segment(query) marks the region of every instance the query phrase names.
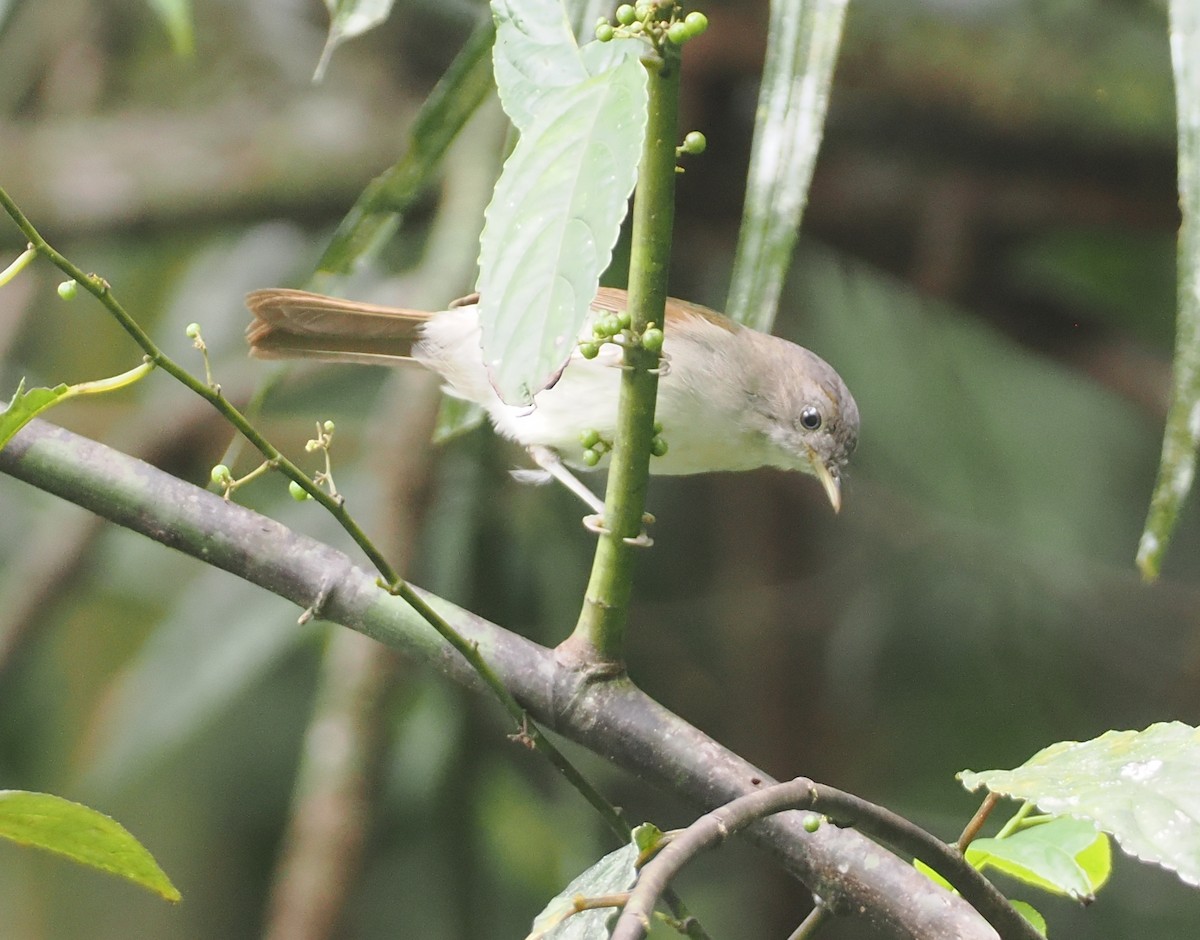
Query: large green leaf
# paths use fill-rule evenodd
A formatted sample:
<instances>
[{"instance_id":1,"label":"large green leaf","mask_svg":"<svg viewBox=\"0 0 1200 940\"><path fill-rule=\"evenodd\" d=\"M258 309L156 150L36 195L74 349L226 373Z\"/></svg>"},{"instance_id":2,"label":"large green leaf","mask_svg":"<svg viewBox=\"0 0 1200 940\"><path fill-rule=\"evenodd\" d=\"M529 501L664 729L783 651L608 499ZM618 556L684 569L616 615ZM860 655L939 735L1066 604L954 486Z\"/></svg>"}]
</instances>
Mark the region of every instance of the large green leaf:
<instances>
[{"instance_id":1,"label":"large green leaf","mask_svg":"<svg viewBox=\"0 0 1200 940\"><path fill-rule=\"evenodd\" d=\"M491 4L497 32L493 55L495 77L503 108L517 129L522 132L532 125L540 110L542 101L557 90L579 84L589 77L561 0L492 0Z\"/></svg>"},{"instance_id":2,"label":"large green leaf","mask_svg":"<svg viewBox=\"0 0 1200 940\"><path fill-rule=\"evenodd\" d=\"M1110 731L1088 742L1061 742L1045 748L1019 768L978 773L965 771L958 775L969 791L985 785L990 791L1035 803L1044 812L1089 820L1102 830L1112 834L1125 851L1145 861L1155 862L1177 872L1184 882L1200 887L1200 730L1178 722L1155 724L1143 731Z\"/></svg>"},{"instance_id":3,"label":"large green leaf","mask_svg":"<svg viewBox=\"0 0 1200 940\"><path fill-rule=\"evenodd\" d=\"M513 69L517 89L501 87L502 101L529 122L505 166L485 216L477 288L481 294L484 358L497 391L508 403L524 405L557 377L572 351L603 272L607 268L636 178L636 169L646 125L646 75L638 60L641 43L627 40L612 43L618 53L588 53L587 63L610 66L589 78L581 63L582 81L545 90L535 88L523 72ZM515 3L497 2L498 47L528 24L524 18L504 19ZM564 41L575 49L573 38L563 24ZM530 100L536 102L536 115L523 110ZM504 70L497 68L497 80L506 80Z\"/></svg>"},{"instance_id":4,"label":"large green leaf","mask_svg":"<svg viewBox=\"0 0 1200 940\"><path fill-rule=\"evenodd\" d=\"M1070 817L1058 817L1043 823L1030 826L1004 838L981 838L972 842L966 853L967 861L981 870L989 865L1025 882L1055 893L1062 893L1078 900L1090 900L1107 879L1111 871L1111 850L1107 835L1098 831L1092 822Z\"/></svg>"},{"instance_id":5,"label":"large green leaf","mask_svg":"<svg viewBox=\"0 0 1200 940\"><path fill-rule=\"evenodd\" d=\"M171 901L179 901L181 895L148 851L123 827L111 818L88 807L50 794L11 790L0 791L0 836L22 845L40 848L66 857L74 861L127 879Z\"/></svg>"}]
</instances>

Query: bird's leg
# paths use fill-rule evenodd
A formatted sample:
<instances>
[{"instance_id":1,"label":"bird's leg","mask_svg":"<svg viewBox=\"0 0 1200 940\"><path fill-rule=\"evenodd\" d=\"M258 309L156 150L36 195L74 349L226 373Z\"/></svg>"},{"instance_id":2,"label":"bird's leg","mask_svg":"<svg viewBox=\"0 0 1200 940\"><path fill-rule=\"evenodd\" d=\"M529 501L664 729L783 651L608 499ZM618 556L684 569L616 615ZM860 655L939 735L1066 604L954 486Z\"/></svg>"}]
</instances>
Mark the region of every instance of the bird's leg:
<instances>
[{"instance_id":1,"label":"bird's leg","mask_svg":"<svg viewBox=\"0 0 1200 940\"><path fill-rule=\"evenodd\" d=\"M594 514L584 517L582 524L591 531L601 534L609 532L604 519L605 507L603 501L582 483L564 464L559 454L550 448L535 445L528 448L528 452L535 463L544 471L581 499L593 510ZM647 548L654 543L644 530L637 537L624 539L627 543ZM654 516L649 513L643 513L643 522L647 525L654 523Z\"/></svg>"}]
</instances>

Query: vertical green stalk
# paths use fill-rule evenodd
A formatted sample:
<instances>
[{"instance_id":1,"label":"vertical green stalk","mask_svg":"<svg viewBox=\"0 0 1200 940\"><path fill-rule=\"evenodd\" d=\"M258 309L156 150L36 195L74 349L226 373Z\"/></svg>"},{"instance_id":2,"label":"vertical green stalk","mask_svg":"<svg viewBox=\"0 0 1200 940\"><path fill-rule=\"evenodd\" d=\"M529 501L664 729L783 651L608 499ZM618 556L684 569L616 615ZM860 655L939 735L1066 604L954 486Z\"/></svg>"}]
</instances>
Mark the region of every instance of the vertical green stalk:
<instances>
[{"instance_id":1,"label":"vertical green stalk","mask_svg":"<svg viewBox=\"0 0 1200 940\"><path fill-rule=\"evenodd\" d=\"M605 498L605 531L600 536L579 620L567 644L583 657L620 664L637 547L630 542L642 533L658 378L659 355L634 342L625 349L625 370L622 377L617 426ZM666 41L659 52L647 54L642 61L648 72L648 121L634 203L629 284L629 311L633 336L640 337L649 325L663 326L674 209L679 78L679 49Z\"/></svg>"},{"instance_id":2,"label":"vertical green stalk","mask_svg":"<svg viewBox=\"0 0 1200 940\"><path fill-rule=\"evenodd\" d=\"M1200 232L1196 229L1200 222L1200 11L1193 0L1172 0L1170 7L1170 37L1177 107L1178 162L1177 173L1182 224L1178 235L1177 290L1177 320L1173 398L1168 411L1158 475L1135 559L1145 579L1156 579L1168 543L1194 479L1197 446L1200 442Z\"/></svg>"},{"instance_id":3,"label":"vertical green stalk","mask_svg":"<svg viewBox=\"0 0 1200 940\"><path fill-rule=\"evenodd\" d=\"M727 315L760 330L771 331L784 279L789 268L823 131L831 83L848 0L771 0L767 52L756 114L755 129L743 216L726 309Z\"/></svg>"}]
</instances>

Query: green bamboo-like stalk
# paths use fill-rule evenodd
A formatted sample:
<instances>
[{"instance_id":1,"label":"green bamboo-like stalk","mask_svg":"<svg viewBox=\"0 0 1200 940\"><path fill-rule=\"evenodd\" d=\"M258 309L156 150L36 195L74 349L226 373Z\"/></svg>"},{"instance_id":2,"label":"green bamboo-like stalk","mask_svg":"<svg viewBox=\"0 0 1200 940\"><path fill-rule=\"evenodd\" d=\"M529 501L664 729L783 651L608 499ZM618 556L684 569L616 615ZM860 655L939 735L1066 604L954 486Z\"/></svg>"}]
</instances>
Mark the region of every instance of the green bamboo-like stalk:
<instances>
[{"instance_id":1,"label":"green bamboo-like stalk","mask_svg":"<svg viewBox=\"0 0 1200 940\"><path fill-rule=\"evenodd\" d=\"M1136 559L1137 564L1147 581L1158 577L1165 552L1194 479L1197 447L1200 443L1200 232L1196 231L1200 221L1200 10L1193 0L1172 0L1170 8L1170 41L1176 89L1178 149L1178 185L1182 222L1178 237L1177 294L1178 306L1173 395L1165 426L1160 465Z\"/></svg>"},{"instance_id":2,"label":"green bamboo-like stalk","mask_svg":"<svg viewBox=\"0 0 1200 940\"><path fill-rule=\"evenodd\" d=\"M580 616L567 645L585 659L620 664L623 656L624 632L632 586L637 547L630 542L642 533L658 378L659 353L633 343L625 348L625 369L622 374L617 428L605 497L605 532L600 536ZM680 61L677 47L665 42L660 52L642 58L648 73L648 122L634 203L629 281L629 310L632 334L640 337L649 324L663 325L673 221Z\"/></svg>"},{"instance_id":3,"label":"green bamboo-like stalk","mask_svg":"<svg viewBox=\"0 0 1200 940\"><path fill-rule=\"evenodd\" d=\"M742 223L726 309L728 315L759 330L771 331L780 295L791 260L822 135L832 77L848 0L771 0L768 45L758 105Z\"/></svg>"}]
</instances>

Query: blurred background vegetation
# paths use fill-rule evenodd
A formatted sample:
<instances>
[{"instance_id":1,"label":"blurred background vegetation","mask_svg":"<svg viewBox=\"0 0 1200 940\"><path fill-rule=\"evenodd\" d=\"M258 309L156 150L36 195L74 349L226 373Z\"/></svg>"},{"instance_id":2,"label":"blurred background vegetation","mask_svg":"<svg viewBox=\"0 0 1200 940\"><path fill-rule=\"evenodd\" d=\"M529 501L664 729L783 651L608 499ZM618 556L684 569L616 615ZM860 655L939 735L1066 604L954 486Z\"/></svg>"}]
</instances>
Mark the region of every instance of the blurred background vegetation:
<instances>
[{"instance_id":1,"label":"blurred background vegetation","mask_svg":"<svg viewBox=\"0 0 1200 940\"><path fill-rule=\"evenodd\" d=\"M655 481L656 548L642 557L629 656L631 675L664 703L777 777L804 774L881 802L951 839L976 806L952 778L955 770L1014 766L1045 744L1168 719L1200 722L1200 534L1189 512L1158 585L1141 584L1132 561L1156 467L1168 386L1174 304L1174 116L1164 4L1150 0L852 0L804 231L776 330L833 361L859 399L864 427L839 518L810 479L774 472ZM282 372L244 357L245 290L305 282L337 222L369 180L399 157L415 110L485 10L476 0L403 1L383 27L340 48L322 85L309 83L324 39L325 8L314 0L195 3L195 53L177 56L161 23L139 0L0 1L0 181L59 250L104 277L169 352L202 368L183 327L201 322L221 385L240 402L270 379L260 421L279 446L299 456L316 419L336 418L335 472L352 508L385 544L399 540L389 472L408 455L388 447L413 378L344 366ZM0 786L55 791L113 814L148 845L185 895L178 908L52 858L0 843L0 923L12 938L258 937L328 628L297 625L290 605L0 477ZM397 663L379 805L339 937L518 938L548 897L610 845L591 811L537 758L511 743L499 708ZM509 480L522 455L479 430L439 448L424 495L425 523L407 570L416 582L549 645L573 624L592 546L569 495ZM710 31L686 50L684 126L705 131L710 150L680 177L673 294L720 307L727 289L764 40L765 2L710 0ZM451 155L445 174L371 266L340 287L350 297L434 307L469 290L482 210L504 146L505 123L489 102ZM0 390L101 377L133 366L140 355L92 301L60 302L50 266L40 262L0 293ZM209 410L156 375L129 392L60 409L52 418L203 485L230 438ZM679 888L716 937L785 936L806 911L806 892L747 847L731 846L699 863ZM1056 936L1193 938L1200 898L1169 874L1120 859L1111 884L1088 910L1035 897ZM679 826L693 811L580 754L579 759L632 818ZM342 546L344 538L270 479L238 493L244 502ZM0 225L0 252L8 259L24 247L15 228ZM844 923L822 936L868 937L864 924Z\"/></svg>"}]
</instances>

